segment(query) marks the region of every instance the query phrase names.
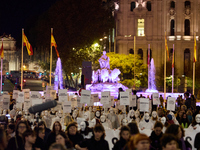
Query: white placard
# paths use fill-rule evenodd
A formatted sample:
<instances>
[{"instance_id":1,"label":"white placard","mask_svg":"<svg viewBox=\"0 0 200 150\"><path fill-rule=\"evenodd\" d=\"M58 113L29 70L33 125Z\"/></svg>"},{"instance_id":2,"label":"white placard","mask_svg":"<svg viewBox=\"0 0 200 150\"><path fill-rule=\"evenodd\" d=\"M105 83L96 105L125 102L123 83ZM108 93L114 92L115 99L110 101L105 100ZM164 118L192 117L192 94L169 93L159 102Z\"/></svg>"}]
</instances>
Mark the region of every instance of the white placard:
<instances>
[{"instance_id":1,"label":"white placard","mask_svg":"<svg viewBox=\"0 0 200 150\"><path fill-rule=\"evenodd\" d=\"M42 99L32 99L31 102L32 102L32 106L40 104L42 104Z\"/></svg>"},{"instance_id":2,"label":"white placard","mask_svg":"<svg viewBox=\"0 0 200 150\"><path fill-rule=\"evenodd\" d=\"M90 105L91 93L91 91L89 90L82 90L81 93L81 102L80 100L81 103Z\"/></svg>"},{"instance_id":3,"label":"white placard","mask_svg":"<svg viewBox=\"0 0 200 150\"><path fill-rule=\"evenodd\" d=\"M41 94L37 91L31 91L31 95L30 98L32 99L36 99L41 98Z\"/></svg>"},{"instance_id":4,"label":"white placard","mask_svg":"<svg viewBox=\"0 0 200 150\"><path fill-rule=\"evenodd\" d=\"M19 91L17 100L19 103L23 103L24 101L24 92L20 92Z\"/></svg>"},{"instance_id":5,"label":"white placard","mask_svg":"<svg viewBox=\"0 0 200 150\"><path fill-rule=\"evenodd\" d=\"M3 95L3 104L2 108L5 109L9 109L10 103L10 95Z\"/></svg>"},{"instance_id":6,"label":"white placard","mask_svg":"<svg viewBox=\"0 0 200 150\"><path fill-rule=\"evenodd\" d=\"M110 91L103 91L105 92L101 92L101 98L100 103L104 105L109 104L111 100L110 97Z\"/></svg>"},{"instance_id":7,"label":"white placard","mask_svg":"<svg viewBox=\"0 0 200 150\"><path fill-rule=\"evenodd\" d=\"M54 108L55 112L56 111L62 110L62 102L57 102L57 106L55 107Z\"/></svg>"},{"instance_id":8,"label":"white placard","mask_svg":"<svg viewBox=\"0 0 200 150\"><path fill-rule=\"evenodd\" d=\"M60 102L64 102L69 100L68 99L67 89L59 89L58 94L58 98Z\"/></svg>"},{"instance_id":9,"label":"white placard","mask_svg":"<svg viewBox=\"0 0 200 150\"><path fill-rule=\"evenodd\" d=\"M120 105L130 105L130 103L129 92L120 92Z\"/></svg>"},{"instance_id":10,"label":"white placard","mask_svg":"<svg viewBox=\"0 0 200 150\"><path fill-rule=\"evenodd\" d=\"M3 91L3 95L9 95L9 92L7 91Z\"/></svg>"},{"instance_id":11,"label":"white placard","mask_svg":"<svg viewBox=\"0 0 200 150\"><path fill-rule=\"evenodd\" d=\"M132 98L130 102L130 107L136 107L137 96L135 95L131 95Z\"/></svg>"},{"instance_id":12,"label":"white placard","mask_svg":"<svg viewBox=\"0 0 200 150\"><path fill-rule=\"evenodd\" d=\"M140 98L140 112L149 112L149 99L147 98Z\"/></svg>"},{"instance_id":13,"label":"white placard","mask_svg":"<svg viewBox=\"0 0 200 150\"><path fill-rule=\"evenodd\" d=\"M160 105L159 94L160 93L153 93L153 105Z\"/></svg>"},{"instance_id":14,"label":"white placard","mask_svg":"<svg viewBox=\"0 0 200 150\"><path fill-rule=\"evenodd\" d=\"M30 99L30 89L25 89L21 90L24 92L24 98L29 99Z\"/></svg>"},{"instance_id":15,"label":"white placard","mask_svg":"<svg viewBox=\"0 0 200 150\"><path fill-rule=\"evenodd\" d=\"M71 101L69 101L61 103L63 104L63 111L64 115L66 113L71 113Z\"/></svg>"},{"instance_id":16,"label":"white placard","mask_svg":"<svg viewBox=\"0 0 200 150\"><path fill-rule=\"evenodd\" d=\"M16 108L22 110L22 103L17 101L16 102Z\"/></svg>"},{"instance_id":17,"label":"white placard","mask_svg":"<svg viewBox=\"0 0 200 150\"><path fill-rule=\"evenodd\" d=\"M53 86L46 86L46 91L48 91L53 90Z\"/></svg>"},{"instance_id":18,"label":"white placard","mask_svg":"<svg viewBox=\"0 0 200 150\"><path fill-rule=\"evenodd\" d=\"M56 99L56 90L50 90L50 97L53 97L51 98Z\"/></svg>"},{"instance_id":19,"label":"white placard","mask_svg":"<svg viewBox=\"0 0 200 150\"><path fill-rule=\"evenodd\" d=\"M168 97L167 104L167 110L174 111L175 111L175 105L176 99L172 97Z\"/></svg>"},{"instance_id":20,"label":"white placard","mask_svg":"<svg viewBox=\"0 0 200 150\"><path fill-rule=\"evenodd\" d=\"M110 96L109 104L105 104L104 107L109 108L114 105L114 96Z\"/></svg>"},{"instance_id":21,"label":"white placard","mask_svg":"<svg viewBox=\"0 0 200 150\"><path fill-rule=\"evenodd\" d=\"M26 111L31 107L31 103L30 99L25 99L24 102L24 110Z\"/></svg>"},{"instance_id":22,"label":"white placard","mask_svg":"<svg viewBox=\"0 0 200 150\"><path fill-rule=\"evenodd\" d=\"M45 99L45 103L46 102L54 100L52 97L46 97Z\"/></svg>"},{"instance_id":23,"label":"white placard","mask_svg":"<svg viewBox=\"0 0 200 150\"><path fill-rule=\"evenodd\" d=\"M77 107L77 96L75 95L70 95L69 99L71 102L71 107Z\"/></svg>"},{"instance_id":24,"label":"white placard","mask_svg":"<svg viewBox=\"0 0 200 150\"><path fill-rule=\"evenodd\" d=\"M99 102L99 98L98 94L91 94L91 96L93 100L93 102Z\"/></svg>"},{"instance_id":25,"label":"white placard","mask_svg":"<svg viewBox=\"0 0 200 150\"><path fill-rule=\"evenodd\" d=\"M77 98L77 107L81 108L83 104L81 102L80 104L80 99L81 99L78 95Z\"/></svg>"},{"instance_id":26,"label":"white placard","mask_svg":"<svg viewBox=\"0 0 200 150\"><path fill-rule=\"evenodd\" d=\"M126 92L129 92L129 98L131 102L132 100L132 89L126 89Z\"/></svg>"},{"instance_id":27,"label":"white placard","mask_svg":"<svg viewBox=\"0 0 200 150\"><path fill-rule=\"evenodd\" d=\"M13 94L12 99L17 99L18 97L19 90L13 90Z\"/></svg>"}]
</instances>

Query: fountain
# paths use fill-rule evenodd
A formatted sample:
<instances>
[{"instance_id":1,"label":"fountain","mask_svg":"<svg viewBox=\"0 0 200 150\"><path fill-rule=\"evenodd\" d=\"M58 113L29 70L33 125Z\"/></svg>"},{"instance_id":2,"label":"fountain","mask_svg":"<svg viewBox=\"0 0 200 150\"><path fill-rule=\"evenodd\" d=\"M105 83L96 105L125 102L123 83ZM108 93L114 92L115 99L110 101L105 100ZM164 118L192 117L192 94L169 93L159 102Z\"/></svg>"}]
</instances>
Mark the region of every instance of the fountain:
<instances>
[{"instance_id":1,"label":"fountain","mask_svg":"<svg viewBox=\"0 0 200 150\"><path fill-rule=\"evenodd\" d=\"M96 71L93 71L92 76L92 84L87 84L86 86L86 90L91 90L92 93L100 93L102 91L110 91L111 93L111 95L115 95L115 98L118 92L118 89L121 88L125 91L127 89L129 89L120 83L117 82L120 80L118 76L119 76L120 72L121 73L119 69L116 68L113 70L110 69L109 58L106 54L106 51L103 51L103 54L99 60L100 67L101 68Z\"/></svg>"},{"instance_id":2,"label":"fountain","mask_svg":"<svg viewBox=\"0 0 200 150\"><path fill-rule=\"evenodd\" d=\"M55 74L54 83L54 90L58 91L59 87L61 88L59 89L63 89L63 81L62 70L62 66L60 57L59 56L56 64Z\"/></svg>"},{"instance_id":3,"label":"fountain","mask_svg":"<svg viewBox=\"0 0 200 150\"><path fill-rule=\"evenodd\" d=\"M156 91L155 78L155 70L154 61L152 57L148 71L148 89L144 92L151 93L158 93L157 89Z\"/></svg>"}]
</instances>

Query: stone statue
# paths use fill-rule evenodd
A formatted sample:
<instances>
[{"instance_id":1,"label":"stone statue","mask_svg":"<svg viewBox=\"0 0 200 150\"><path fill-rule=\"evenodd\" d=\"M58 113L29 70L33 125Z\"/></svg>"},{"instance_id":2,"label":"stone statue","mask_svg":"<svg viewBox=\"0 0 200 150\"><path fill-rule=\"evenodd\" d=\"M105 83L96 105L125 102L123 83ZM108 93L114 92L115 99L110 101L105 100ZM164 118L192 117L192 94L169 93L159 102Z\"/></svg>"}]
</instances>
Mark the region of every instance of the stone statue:
<instances>
[{"instance_id":1,"label":"stone statue","mask_svg":"<svg viewBox=\"0 0 200 150\"><path fill-rule=\"evenodd\" d=\"M103 51L103 54L99 60L99 62L101 69L107 68L105 69L110 69L109 61L109 57L106 55L106 51Z\"/></svg>"}]
</instances>

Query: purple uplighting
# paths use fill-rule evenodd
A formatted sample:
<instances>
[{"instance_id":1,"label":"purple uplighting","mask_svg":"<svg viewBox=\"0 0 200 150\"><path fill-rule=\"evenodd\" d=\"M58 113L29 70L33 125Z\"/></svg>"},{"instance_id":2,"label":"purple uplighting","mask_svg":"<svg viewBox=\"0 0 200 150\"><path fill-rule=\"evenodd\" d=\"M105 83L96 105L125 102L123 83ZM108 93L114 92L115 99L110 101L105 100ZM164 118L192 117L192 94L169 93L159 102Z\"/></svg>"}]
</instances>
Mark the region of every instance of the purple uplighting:
<instances>
[{"instance_id":1,"label":"purple uplighting","mask_svg":"<svg viewBox=\"0 0 200 150\"><path fill-rule=\"evenodd\" d=\"M55 74L54 83L54 90L58 91L59 87L61 89L63 89L63 83L62 68L61 60L59 57L56 64Z\"/></svg>"}]
</instances>

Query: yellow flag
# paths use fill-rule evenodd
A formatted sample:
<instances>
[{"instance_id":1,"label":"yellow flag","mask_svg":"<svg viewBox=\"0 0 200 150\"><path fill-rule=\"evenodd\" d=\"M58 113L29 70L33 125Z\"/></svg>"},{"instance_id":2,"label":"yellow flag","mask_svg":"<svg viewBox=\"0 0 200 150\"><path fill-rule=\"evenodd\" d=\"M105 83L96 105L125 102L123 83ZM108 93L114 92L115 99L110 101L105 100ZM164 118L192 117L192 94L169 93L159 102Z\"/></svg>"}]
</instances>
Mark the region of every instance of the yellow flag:
<instances>
[{"instance_id":1,"label":"yellow flag","mask_svg":"<svg viewBox=\"0 0 200 150\"><path fill-rule=\"evenodd\" d=\"M196 35L195 33L194 40L194 62L198 61L196 59Z\"/></svg>"},{"instance_id":2,"label":"yellow flag","mask_svg":"<svg viewBox=\"0 0 200 150\"><path fill-rule=\"evenodd\" d=\"M3 60L4 54L3 43L3 39L2 41L2 44L0 52L1 57Z\"/></svg>"}]
</instances>

